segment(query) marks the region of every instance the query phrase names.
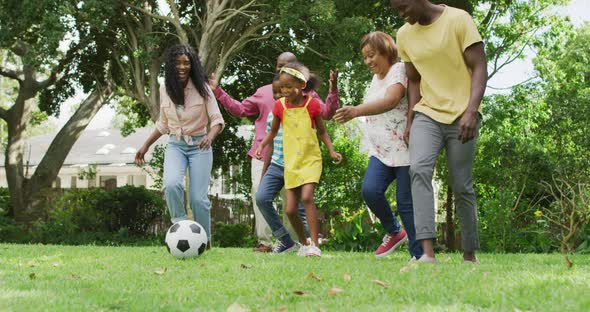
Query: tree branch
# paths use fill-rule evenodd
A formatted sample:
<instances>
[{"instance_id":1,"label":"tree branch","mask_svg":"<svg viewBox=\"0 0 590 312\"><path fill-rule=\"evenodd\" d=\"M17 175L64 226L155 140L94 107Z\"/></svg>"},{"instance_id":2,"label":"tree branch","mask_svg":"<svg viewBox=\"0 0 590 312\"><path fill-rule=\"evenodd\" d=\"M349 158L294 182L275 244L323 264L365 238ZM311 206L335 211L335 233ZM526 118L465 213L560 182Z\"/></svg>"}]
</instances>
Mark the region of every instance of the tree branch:
<instances>
[{"instance_id":1,"label":"tree branch","mask_svg":"<svg viewBox=\"0 0 590 312\"><path fill-rule=\"evenodd\" d=\"M181 43L187 44L188 42L188 38L186 32L182 27L181 23L180 22L180 17L178 8L174 0L168 0L168 3L174 16L174 20L173 18L171 22L173 24L176 29L180 39Z\"/></svg>"},{"instance_id":2,"label":"tree branch","mask_svg":"<svg viewBox=\"0 0 590 312\"><path fill-rule=\"evenodd\" d=\"M174 20L171 18L170 17L152 13L152 12L148 10L129 3L128 2L124 2L124 5L141 12L153 18L155 18L163 20L169 22L174 23Z\"/></svg>"},{"instance_id":3,"label":"tree branch","mask_svg":"<svg viewBox=\"0 0 590 312\"><path fill-rule=\"evenodd\" d=\"M7 117L8 117L7 114L8 114L7 110L2 107L0 107L0 118L6 121Z\"/></svg>"},{"instance_id":4,"label":"tree branch","mask_svg":"<svg viewBox=\"0 0 590 312\"><path fill-rule=\"evenodd\" d=\"M53 84L57 81L59 75L71 62L79 51L83 49L88 45L90 41L86 40L82 40L77 43L74 47L68 50L65 57L58 62L58 63L51 71L48 78L42 81L38 81L36 84L37 89L40 90L44 89Z\"/></svg>"},{"instance_id":5,"label":"tree branch","mask_svg":"<svg viewBox=\"0 0 590 312\"><path fill-rule=\"evenodd\" d=\"M0 67L0 75L2 76L16 80L20 82L23 81L18 77L18 73L16 71L7 69L1 66Z\"/></svg>"}]
</instances>

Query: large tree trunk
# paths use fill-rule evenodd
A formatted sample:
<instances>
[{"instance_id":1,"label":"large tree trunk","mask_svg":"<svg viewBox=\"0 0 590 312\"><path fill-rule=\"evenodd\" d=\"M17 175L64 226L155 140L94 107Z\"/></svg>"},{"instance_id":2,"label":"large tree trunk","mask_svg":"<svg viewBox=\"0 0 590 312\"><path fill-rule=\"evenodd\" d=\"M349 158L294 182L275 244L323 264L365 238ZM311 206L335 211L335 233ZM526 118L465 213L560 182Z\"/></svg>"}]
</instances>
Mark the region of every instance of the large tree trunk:
<instances>
[{"instance_id":1,"label":"large tree trunk","mask_svg":"<svg viewBox=\"0 0 590 312\"><path fill-rule=\"evenodd\" d=\"M97 86L91 94L87 97L74 114L68 121L53 140L43 158L37 167L26 188L27 198L25 209L34 212L38 211L42 206L45 199L45 192L51 188L52 182L56 179L63 164L72 147L93 118L110 97L113 93L114 86L109 85L103 86Z\"/></svg>"},{"instance_id":2,"label":"large tree trunk","mask_svg":"<svg viewBox=\"0 0 590 312\"><path fill-rule=\"evenodd\" d=\"M40 163L37 167L32 177L28 179L24 176L23 163L24 132L30 114L31 104L16 105L12 108L24 107L23 110L10 110L7 120L9 131L9 137L6 158L5 162L10 193L16 221L20 223L29 223L43 216L40 212L46 198L46 193L51 187L72 147L93 118L113 92L113 87L110 85L102 87L98 87L87 97L74 114L56 136L52 142ZM19 116L18 111L23 111Z\"/></svg>"},{"instance_id":3,"label":"large tree trunk","mask_svg":"<svg viewBox=\"0 0 590 312\"><path fill-rule=\"evenodd\" d=\"M5 119L7 124L8 136L5 158L5 164L6 174L14 216L17 221L25 220L29 219L30 212L25 209L20 209L26 206L26 202L27 196L25 188L27 181L24 170L24 138L26 127L31 115L33 103L33 98L36 94L36 82L34 79L35 73L32 68L26 66L24 71L26 79L21 81L18 95L13 106L6 112Z\"/></svg>"}]
</instances>

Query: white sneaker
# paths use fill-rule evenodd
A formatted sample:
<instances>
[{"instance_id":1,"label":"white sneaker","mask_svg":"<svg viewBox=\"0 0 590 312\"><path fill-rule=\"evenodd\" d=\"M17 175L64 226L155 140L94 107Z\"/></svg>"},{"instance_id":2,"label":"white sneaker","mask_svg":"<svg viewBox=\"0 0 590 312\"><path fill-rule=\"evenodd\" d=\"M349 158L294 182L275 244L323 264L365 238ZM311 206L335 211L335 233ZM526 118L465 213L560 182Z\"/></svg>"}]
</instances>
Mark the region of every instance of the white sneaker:
<instances>
[{"instance_id":1,"label":"white sneaker","mask_svg":"<svg viewBox=\"0 0 590 312\"><path fill-rule=\"evenodd\" d=\"M472 265L477 265L479 264L479 260L476 258L473 260L463 260L463 264Z\"/></svg>"},{"instance_id":2,"label":"white sneaker","mask_svg":"<svg viewBox=\"0 0 590 312\"><path fill-rule=\"evenodd\" d=\"M316 246L312 244L312 245L307 246L307 248L305 254L306 257L321 257L321 250Z\"/></svg>"},{"instance_id":3,"label":"white sneaker","mask_svg":"<svg viewBox=\"0 0 590 312\"><path fill-rule=\"evenodd\" d=\"M415 257L417 256L413 256L409 259L408 264L411 264L416 262L419 260Z\"/></svg>"},{"instance_id":4,"label":"white sneaker","mask_svg":"<svg viewBox=\"0 0 590 312\"><path fill-rule=\"evenodd\" d=\"M308 250L309 245L302 245L300 244L299 250L297 252L297 256L304 257L306 256L307 248Z\"/></svg>"},{"instance_id":5,"label":"white sneaker","mask_svg":"<svg viewBox=\"0 0 590 312\"><path fill-rule=\"evenodd\" d=\"M420 258L416 260L416 263L425 263L434 264L436 263L436 259L434 257L430 257L425 254L420 257Z\"/></svg>"}]
</instances>

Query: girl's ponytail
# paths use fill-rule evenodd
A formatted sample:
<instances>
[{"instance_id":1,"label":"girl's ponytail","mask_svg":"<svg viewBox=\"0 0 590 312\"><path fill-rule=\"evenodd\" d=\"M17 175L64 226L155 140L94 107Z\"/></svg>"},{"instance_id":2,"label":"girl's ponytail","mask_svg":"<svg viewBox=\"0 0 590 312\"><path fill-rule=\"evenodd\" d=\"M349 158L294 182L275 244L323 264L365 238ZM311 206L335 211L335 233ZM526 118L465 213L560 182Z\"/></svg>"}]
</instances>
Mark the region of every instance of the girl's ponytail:
<instances>
[{"instance_id":1,"label":"girl's ponytail","mask_svg":"<svg viewBox=\"0 0 590 312\"><path fill-rule=\"evenodd\" d=\"M320 77L312 73L310 73L305 88L302 90L305 92L315 91L317 87L318 87L321 85L321 81L322 82Z\"/></svg>"}]
</instances>

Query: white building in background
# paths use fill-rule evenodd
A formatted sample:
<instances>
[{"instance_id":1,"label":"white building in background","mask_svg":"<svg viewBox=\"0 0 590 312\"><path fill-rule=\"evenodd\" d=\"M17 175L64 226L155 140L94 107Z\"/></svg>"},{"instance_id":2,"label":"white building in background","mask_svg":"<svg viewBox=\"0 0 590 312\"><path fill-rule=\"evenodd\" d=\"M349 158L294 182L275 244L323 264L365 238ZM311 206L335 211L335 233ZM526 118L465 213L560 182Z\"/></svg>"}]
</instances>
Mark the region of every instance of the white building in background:
<instances>
[{"instance_id":1,"label":"white building in background","mask_svg":"<svg viewBox=\"0 0 590 312\"><path fill-rule=\"evenodd\" d=\"M147 166L143 168L136 166L134 162L135 154L154 128L139 128L132 134L127 137L123 137L118 129L112 129L89 130L84 131L72 148L60 170L57 178L52 185L57 188L78 188L99 187L112 188L127 185L144 186L154 190L154 178L145 170L150 170ZM25 144L25 172L30 178L57 133L29 138ZM242 198L236 194L236 187L225 181L229 175L235 174L237 168L233 168L230 173L217 172L211 180L209 194L223 198ZM156 145L166 144L169 136L163 135L152 145L145 158L149 160ZM0 187L7 188L7 182L4 161L0 162ZM239 126L238 135L248 138L253 134L253 126ZM0 159L4 160L4 155L0 153ZM96 174L87 174L94 171Z\"/></svg>"}]
</instances>

